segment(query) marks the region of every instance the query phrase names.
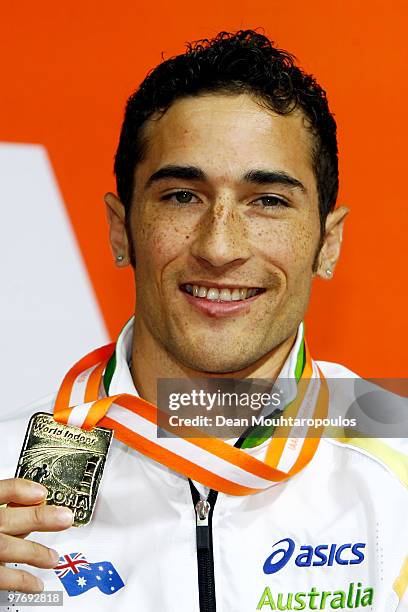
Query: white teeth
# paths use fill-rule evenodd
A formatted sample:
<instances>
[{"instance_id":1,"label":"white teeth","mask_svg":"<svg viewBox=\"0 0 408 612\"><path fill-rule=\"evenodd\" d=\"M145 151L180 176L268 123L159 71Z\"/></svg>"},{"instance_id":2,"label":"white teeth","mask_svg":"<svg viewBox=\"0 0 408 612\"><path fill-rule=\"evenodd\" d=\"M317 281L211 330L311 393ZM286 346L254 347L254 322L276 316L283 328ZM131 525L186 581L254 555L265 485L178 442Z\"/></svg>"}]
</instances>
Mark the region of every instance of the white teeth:
<instances>
[{"instance_id":1,"label":"white teeth","mask_svg":"<svg viewBox=\"0 0 408 612\"><path fill-rule=\"evenodd\" d=\"M193 284L187 284L184 286L187 293L196 297L205 298L212 301L235 301L244 300L257 294L257 289L253 288L237 288L233 289L225 288L220 289L213 287L210 288Z\"/></svg>"},{"instance_id":2,"label":"white teeth","mask_svg":"<svg viewBox=\"0 0 408 612\"><path fill-rule=\"evenodd\" d=\"M219 297L219 293L218 289L213 288L209 288L207 292L207 299L212 300L217 300Z\"/></svg>"},{"instance_id":3,"label":"white teeth","mask_svg":"<svg viewBox=\"0 0 408 612\"><path fill-rule=\"evenodd\" d=\"M225 288L221 290L219 294L219 299L223 301L231 301L231 291L227 288Z\"/></svg>"}]
</instances>

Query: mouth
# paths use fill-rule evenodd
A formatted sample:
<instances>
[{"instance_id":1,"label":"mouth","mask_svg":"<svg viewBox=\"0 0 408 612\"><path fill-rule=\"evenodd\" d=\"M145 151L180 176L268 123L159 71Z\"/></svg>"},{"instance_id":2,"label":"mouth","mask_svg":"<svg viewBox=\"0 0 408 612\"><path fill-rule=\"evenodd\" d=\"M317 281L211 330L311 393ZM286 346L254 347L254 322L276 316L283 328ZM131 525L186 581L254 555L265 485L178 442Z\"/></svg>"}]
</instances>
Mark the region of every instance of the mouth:
<instances>
[{"instance_id":1,"label":"mouth","mask_svg":"<svg viewBox=\"0 0 408 612\"><path fill-rule=\"evenodd\" d=\"M221 286L217 285L184 283L178 287L185 296L190 304L200 311L204 315L217 318L232 315L238 315L241 313L248 313L253 302L258 299L260 295L264 293L267 289L259 287L250 287L226 285Z\"/></svg>"},{"instance_id":2,"label":"mouth","mask_svg":"<svg viewBox=\"0 0 408 612\"><path fill-rule=\"evenodd\" d=\"M243 287L221 286L208 286L193 284L184 284L180 285L181 292L182 291L194 297L218 302L232 302L243 301L260 294L264 292L265 288L255 287Z\"/></svg>"}]
</instances>

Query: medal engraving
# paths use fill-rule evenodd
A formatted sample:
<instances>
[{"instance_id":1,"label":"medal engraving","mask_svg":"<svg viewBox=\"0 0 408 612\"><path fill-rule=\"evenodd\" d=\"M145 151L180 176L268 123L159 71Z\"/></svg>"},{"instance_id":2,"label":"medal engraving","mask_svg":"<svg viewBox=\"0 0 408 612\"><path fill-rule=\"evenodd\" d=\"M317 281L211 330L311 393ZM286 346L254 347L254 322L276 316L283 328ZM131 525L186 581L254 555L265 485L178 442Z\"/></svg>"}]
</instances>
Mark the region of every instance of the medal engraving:
<instances>
[{"instance_id":1,"label":"medal engraving","mask_svg":"<svg viewBox=\"0 0 408 612\"><path fill-rule=\"evenodd\" d=\"M16 472L16 477L29 479L43 484L48 490L46 504L68 506L74 513L74 526L86 525L91 519L99 485L113 433L109 428L97 427L90 431L56 422L51 414L39 412L33 415L29 423Z\"/></svg>"}]
</instances>

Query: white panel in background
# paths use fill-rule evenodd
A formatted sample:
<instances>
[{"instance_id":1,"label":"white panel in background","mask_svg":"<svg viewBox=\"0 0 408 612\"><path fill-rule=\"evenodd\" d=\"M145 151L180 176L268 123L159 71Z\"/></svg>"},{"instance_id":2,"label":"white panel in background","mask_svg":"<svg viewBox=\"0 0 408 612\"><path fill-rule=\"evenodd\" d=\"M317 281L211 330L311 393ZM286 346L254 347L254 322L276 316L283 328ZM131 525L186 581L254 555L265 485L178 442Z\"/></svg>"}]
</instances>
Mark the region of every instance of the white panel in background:
<instances>
[{"instance_id":1,"label":"white panel in background","mask_svg":"<svg viewBox=\"0 0 408 612\"><path fill-rule=\"evenodd\" d=\"M0 209L1 213L0 272L0 417L15 411L24 405L57 390L65 373L74 362L92 349L108 342L107 332L86 270L80 254L46 150L42 146L0 143Z\"/></svg>"}]
</instances>

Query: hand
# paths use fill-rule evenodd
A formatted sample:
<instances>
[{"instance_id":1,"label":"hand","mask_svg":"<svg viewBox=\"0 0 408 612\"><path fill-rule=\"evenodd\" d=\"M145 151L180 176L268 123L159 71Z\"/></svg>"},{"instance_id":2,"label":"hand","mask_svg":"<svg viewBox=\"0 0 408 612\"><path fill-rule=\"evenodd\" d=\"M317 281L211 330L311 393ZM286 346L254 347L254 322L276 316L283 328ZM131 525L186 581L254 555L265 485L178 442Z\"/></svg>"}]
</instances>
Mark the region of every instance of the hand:
<instances>
[{"instance_id":1,"label":"hand","mask_svg":"<svg viewBox=\"0 0 408 612\"><path fill-rule=\"evenodd\" d=\"M43 504L47 494L47 489L42 485L26 479L13 478L0 480L0 504L14 504L8 507L0 507L0 590L14 590L26 593L37 593L42 591L44 586L42 581L27 571L5 567L4 563L22 563L41 568L54 568L58 563L59 555L56 551L38 543L23 539L32 531L51 532L64 530L72 525L73 519L73 513L68 508Z\"/></svg>"}]
</instances>

